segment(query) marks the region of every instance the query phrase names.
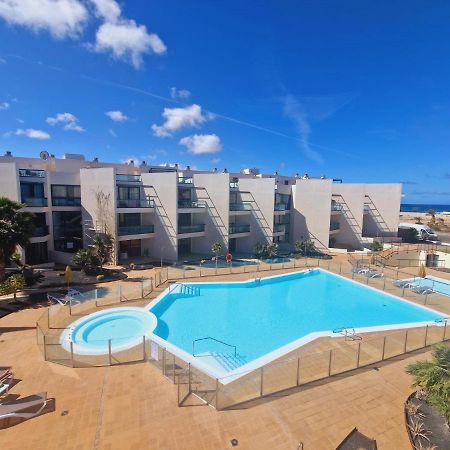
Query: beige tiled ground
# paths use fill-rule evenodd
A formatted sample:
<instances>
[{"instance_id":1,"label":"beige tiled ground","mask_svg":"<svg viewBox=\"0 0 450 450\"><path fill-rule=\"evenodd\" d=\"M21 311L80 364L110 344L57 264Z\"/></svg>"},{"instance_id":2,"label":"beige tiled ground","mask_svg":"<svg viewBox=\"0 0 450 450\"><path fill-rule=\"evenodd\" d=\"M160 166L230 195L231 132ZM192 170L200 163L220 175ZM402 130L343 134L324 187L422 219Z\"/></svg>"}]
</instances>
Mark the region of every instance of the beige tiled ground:
<instances>
[{"instance_id":1,"label":"beige tiled ground","mask_svg":"<svg viewBox=\"0 0 450 450\"><path fill-rule=\"evenodd\" d=\"M158 369L147 363L141 363L110 367L73 369L44 361L36 344L35 322L43 310L25 310L0 319L0 365L11 366L20 382L11 390L11 394L24 396L45 390L55 400L55 411L0 431L0 449L215 449L231 448L230 439L238 438L240 449L296 449L299 442L303 440L305 450L333 449L356 426L362 432L377 439L380 449L410 449L403 418L403 402L410 392L411 378L404 373L405 366L417 359L429 357L429 352L411 355L343 376L337 376L325 382L312 385L256 401L242 409L219 412L208 406L176 407L177 388L163 377Z\"/></svg>"}]
</instances>

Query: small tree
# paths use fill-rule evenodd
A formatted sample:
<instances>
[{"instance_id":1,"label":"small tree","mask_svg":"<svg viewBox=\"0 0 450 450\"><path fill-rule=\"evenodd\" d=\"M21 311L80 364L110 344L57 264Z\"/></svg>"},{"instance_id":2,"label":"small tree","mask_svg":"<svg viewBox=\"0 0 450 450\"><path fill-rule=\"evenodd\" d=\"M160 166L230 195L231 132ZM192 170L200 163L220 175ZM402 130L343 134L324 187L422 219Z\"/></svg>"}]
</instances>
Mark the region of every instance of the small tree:
<instances>
[{"instance_id":1,"label":"small tree","mask_svg":"<svg viewBox=\"0 0 450 450\"><path fill-rule=\"evenodd\" d=\"M426 214L430 216L431 218L431 222L434 223L436 222L436 211L432 209L428 210Z\"/></svg>"},{"instance_id":2,"label":"small tree","mask_svg":"<svg viewBox=\"0 0 450 450\"><path fill-rule=\"evenodd\" d=\"M377 241L374 241L368 245L369 249L373 252L378 252L383 250L383 244Z\"/></svg>"},{"instance_id":3,"label":"small tree","mask_svg":"<svg viewBox=\"0 0 450 450\"><path fill-rule=\"evenodd\" d=\"M295 250L300 253L303 253L305 256L316 252L317 251L315 245L315 244L312 240L308 239L304 240L297 240L295 243Z\"/></svg>"},{"instance_id":4,"label":"small tree","mask_svg":"<svg viewBox=\"0 0 450 450\"><path fill-rule=\"evenodd\" d=\"M432 361L419 361L407 366L406 372L414 377L413 387L419 386L425 390L427 401L438 409L443 416L448 427L450 427L450 346L443 344L434 345Z\"/></svg>"},{"instance_id":5,"label":"small tree","mask_svg":"<svg viewBox=\"0 0 450 450\"><path fill-rule=\"evenodd\" d=\"M14 274L7 278L0 286L0 291L1 295L5 295L12 294L14 295L14 299L16 299L17 292L23 289L25 285L25 281L23 275L19 274Z\"/></svg>"},{"instance_id":6,"label":"small tree","mask_svg":"<svg viewBox=\"0 0 450 450\"><path fill-rule=\"evenodd\" d=\"M96 234L93 240L94 250L93 248L94 254L98 259L99 263L100 270L103 271L104 264L112 259L113 243L114 241L112 236L108 234Z\"/></svg>"},{"instance_id":7,"label":"small tree","mask_svg":"<svg viewBox=\"0 0 450 450\"><path fill-rule=\"evenodd\" d=\"M79 249L74 255L72 259L73 263L81 268L82 271L87 274L90 271L95 271L99 266L99 261L96 256L91 249Z\"/></svg>"},{"instance_id":8,"label":"small tree","mask_svg":"<svg viewBox=\"0 0 450 450\"><path fill-rule=\"evenodd\" d=\"M215 254L215 259L216 267L217 269L218 261L218 256L220 252L222 252L223 247L221 243L220 242L216 242L212 245L211 249L214 254Z\"/></svg>"},{"instance_id":9,"label":"small tree","mask_svg":"<svg viewBox=\"0 0 450 450\"><path fill-rule=\"evenodd\" d=\"M0 283L5 279L5 267L7 262L14 253L16 246L24 247L28 244L34 230L33 215L27 212L23 212L24 205L4 197L0 197Z\"/></svg>"},{"instance_id":10,"label":"small tree","mask_svg":"<svg viewBox=\"0 0 450 450\"><path fill-rule=\"evenodd\" d=\"M264 255L265 251L265 245L259 242L254 246L254 252L257 257L260 258Z\"/></svg>"},{"instance_id":11,"label":"small tree","mask_svg":"<svg viewBox=\"0 0 450 450\"><path fill-rule=\"evenodd\" d=\"M278 252L278 245L275 243L270 243L265 246L265 251L268 258L272 258L276 256Z\"/></svg>"}]
</instances>

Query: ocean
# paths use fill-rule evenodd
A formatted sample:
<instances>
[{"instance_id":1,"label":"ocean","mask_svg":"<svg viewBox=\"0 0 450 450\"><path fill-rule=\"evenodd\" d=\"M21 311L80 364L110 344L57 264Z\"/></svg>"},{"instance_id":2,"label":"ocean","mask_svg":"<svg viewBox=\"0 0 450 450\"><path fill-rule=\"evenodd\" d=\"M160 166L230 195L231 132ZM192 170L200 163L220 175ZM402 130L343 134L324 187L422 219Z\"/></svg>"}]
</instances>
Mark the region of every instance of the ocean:
<instances>
[{"instance_id":1,"label":"ocean","mask_svg":"<svg viewBox=\"0 0 450 450\"><path fill-rule=\"evenodd\" d=\"M450 211L450 205L423 204L401 204L400 212L412 212L425 213L429 211L429 210L433 210L437 212L438 213L445 211Z\"/></svg>"}]
</instances>

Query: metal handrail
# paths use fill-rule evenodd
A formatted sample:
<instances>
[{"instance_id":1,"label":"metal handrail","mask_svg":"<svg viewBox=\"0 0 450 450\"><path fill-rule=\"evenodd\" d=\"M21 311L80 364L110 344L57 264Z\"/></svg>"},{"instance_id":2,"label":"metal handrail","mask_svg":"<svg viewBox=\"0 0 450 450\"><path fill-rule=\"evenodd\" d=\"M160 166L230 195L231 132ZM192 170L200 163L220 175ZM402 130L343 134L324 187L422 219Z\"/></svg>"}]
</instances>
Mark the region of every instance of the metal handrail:
<instances>
[{"instance_id":1,"label":"metal handrail","mask_svg":"<svg viewBox=\"0 0 450 450\"><path fill-rule=\"evenodd\" d=\"M195 343L200 341L207 340L212 340L222 344L226 346L234 348L234 357L236 357L237 353L237 346L230 344L212 337L209 336L207 337L196 339L193 342L193 350L192 352L193 356L197 356L195 354Z\"/></svg>"}]
</instances>

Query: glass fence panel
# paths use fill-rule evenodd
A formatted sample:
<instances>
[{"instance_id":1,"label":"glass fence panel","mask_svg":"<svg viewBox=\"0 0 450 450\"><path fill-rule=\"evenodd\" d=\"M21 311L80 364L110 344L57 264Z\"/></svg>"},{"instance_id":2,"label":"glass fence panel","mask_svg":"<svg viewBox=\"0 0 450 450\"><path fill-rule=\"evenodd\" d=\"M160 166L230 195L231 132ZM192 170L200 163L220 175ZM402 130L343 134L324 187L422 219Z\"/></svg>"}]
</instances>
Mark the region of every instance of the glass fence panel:
<instances>
[{"instance_id":1,"label":"glass fence panel","mask_svg":"<svg viewBox=\"0 0 450 450\"><path fill-rule=\"evenodd\" d=\"M425 330L424 328L411 328L413 329L408 329L408 335L406 343L406 351L408 352L417 349L424 348Z\"/></svg>"},{"instance_id":2,"label":"glass fence panel","mask_svg":"<svg viewBox=\"0 0 450 450\"><path fill-rule=\"evenodd\" d=\"M260 397L261 393L261 382L260 369L246 374L237 380L225 385L219 382L219 391L217 395L217 403L216 407L219 409L223 409Z\"/></svg>"},{"instance_id":3,"label":"glass fence panel","mask_svg":"<svg viewBox=\"0 0 450 450\"><path fill-rule=\"evenodd\" d=\"M146 357L149 362L157 367L162 371L163 369L163 364L165 356L165 352L163 348L156 342L155 342L150 339L146 339Z\"/></svg>"},{"instance_id":4,"label":"glass fence panel","mask_svg":"<svg viewBox=\"0 0 450 450\"><path fill-rule=\"evenodd\" d=\"M133 338L131 343L135 344L130 347L125 349L120 349L121 340L114 340L111 347L111 365L115 365L133 362L143 361L145 358L145 336L137 336ZM129 342L128 337L125 342Z\"/></svg>"},{"instance_id":5,"label":"glass fence panel","mask_svg":"<svg viewBox=\"0 0 450 450\"><path fill-rule=\"evenodd\" d=\"M404 353L404 344L406 335L405 331L398 331L400 332L391 334L386 336L385 350L384 355L385 359L400 355Z\"/></svg>"},{"instance_id":6,"label":"glass fence panel","mask_svg":"<svg viewBox=\"0 0 450 450\"><path fill-rule=\"evenodd\" d=\"M349 345L342 348L334 348L332 352L331 373L332 375L342 373L356 368L357 362L358 345Z\"/></svg>"},{"instance_id":7,"label":"glass fence panel","mask_svg":"<svg viewBox=\"0 0 450 450\"><path fill-rule=\"evenodd\" d=\"M300 367L299 376L300 384L308 383L312 381L319 380L325 378L329 375L330 363L330 352L321 352L319 353L308 353L300 357Z\"/></svg>"},{"instance_id":8,"label":"glass fence panel","mask_svg":"<svg viewBox=\"0 0 450 450\"><path fill-rule=\"evenodd\" d=\"M360 342L360 347L359 366L363 366L371 364L378 362L382 360L382 356L384 341L383 336L378 338L373 337L369 339Z\"/></svg>"},{"instance_id":9,"label":"glass fence panel","mask_svg":"<svg viewBox=\"0 0 450 450\"><path fill-rule=\"evenodd\" d=\"M213 406L216 407L216 380L208 376L199 370L192 366L191 367L191 376L190 374L191 391L204 402Z\"/></svg>"},{"instance_id":10,"label":"glass fence panel","mask_svg":"<svg viewBox=\"0 0 450 450\"><path fill-rule=\"evenodd\" d=\"M90 341L90 343L95 349L98 354L85 355L77 353L76 349L74 349L73 358L73 363L74 367L81 368L85 367L106 366L112 364L112 359L109 354L109 342L104 340L97 341Z\"/></svg>"},{"instance_id":11,"label":"glass fence panel","mask_svg":"<svg viewBox=\"0 0 450 450\"><path fill-rule=\"evenodd\" d=\"M71 353L62 347L59 340L59 332L58 335L50 333L45 336L44 343L45 341L44 350L45 360L55 363L67 366L72 366Z\"/></svg>"},{"instance_id":12,"label":"glass fence panel","mask_svg":"<svg viewBox=\"0 0 450 450\"><path fill-rule=\"evenodd\" d=\"M268 395L294 387L297 385L298 364L298 359L293 358L293 359L278 362L264 367L262 372L263 378L263 394Z\"/></svg>"},{"instance_id":13,"label":"glass fence panel","mask_svg":"<svg viewBox=\"0 0 450 450\"><path fill-rule=\"evenodd\" d=\"M443 328L438 326L429 326L427 332L426 346L427 345L432 345L443 341Z\"/></svg>"}]
</instances>

